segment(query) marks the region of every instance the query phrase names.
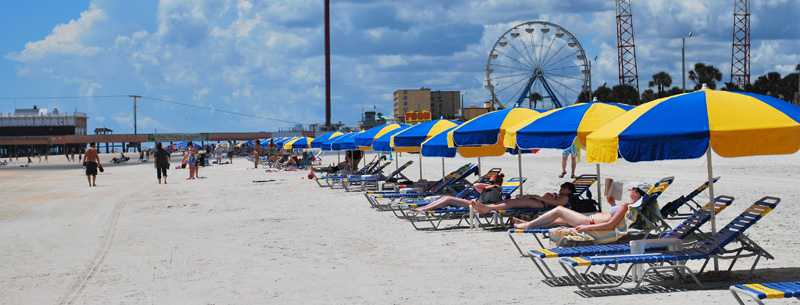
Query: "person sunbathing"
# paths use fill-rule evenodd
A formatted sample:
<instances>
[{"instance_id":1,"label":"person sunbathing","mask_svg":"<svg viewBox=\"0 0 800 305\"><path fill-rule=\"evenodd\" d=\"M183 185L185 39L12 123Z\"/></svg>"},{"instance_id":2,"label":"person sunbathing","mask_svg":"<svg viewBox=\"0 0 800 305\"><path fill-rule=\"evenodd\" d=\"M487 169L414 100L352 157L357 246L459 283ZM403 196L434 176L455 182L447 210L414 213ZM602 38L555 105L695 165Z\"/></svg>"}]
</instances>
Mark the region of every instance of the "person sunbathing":
<instances>
[{"instance_id":1,"label":"person sunbathing","mask_svg":"<svg viewBox=\"0 0 800 305\"><path fill-rule=\"evenodd\" d=\"M639 181L630 183L630 202L617 204L615 199L612 195L607 197L608 203L612 206L609 212L602 212L586 215L569 209L563 206L559 206L541 215L537 218L531 221L526 221L516 218L512 218L514 228L521 229L548 228L558 226L571 226L579 233L586 231L606 230L612 229L630 213L629 206L637 206L641 204L642 199L651 186L645 182Z\"/></svg>"},{"instance_id":2,"label":"person sunbathing","mask_svg":"<svg viewBox=\"0 0 800 305\"><path fill-rule=\"evenodd\" d=\"M279 164L283 166L290 165L299 165L301 164L309 157L307 152L303 152L301 157L297 156L293 156L287 159L286 162L280 163Z\"/></svg>"},{"instance_id":3,"label":"person sunbathing","mask_svg":"<svg viewBox=\"0 0 800 305\"><path fill-rule=\"evenodd\" d=\"M429 211L449 206L456 207L469 207L471 200L462 199L451 196L442 196L442 197L427 205L411 209L414 211L421 212ZM496 188L499 195L503 182L504 174L497 175L492 175L489 179L489 183L476 183L472 185L476 190L482 194L490 188ZM502 200L501 198L496 198L497 201ZM493 202L485 202L489 204Z\"/></svg>"},{"instance_id":4,"label":"person sunbathing","mask_svg":"<svg viewBox=\"0 0 800 305\"><path fill-rule=\"evenodd\" d=\"M348 161L349 163L349 158L346 158L346 160L332 166L322 167L311 167L311 170L315 172L319 171L320 172L335 172L344 171L347 167Z\"/></svg>"},{"instance_id":5,"label":"person sunbathing","mask_svg":"<svg viewBox=\"0 0 800 305\"><path fill-rule=\"evenodd\" d=\"M519 209L528 208L541 208L563 206L567 205L569 198L575 194L576 190L575 185L569 182L566 182L561 185L558 193L546 193L544 196L534 195L527 197L504 200L498 203L492 204L485 204L476 201L472 206L481 214L487 213L493 210Z\"/></svg>"}]
</instances>

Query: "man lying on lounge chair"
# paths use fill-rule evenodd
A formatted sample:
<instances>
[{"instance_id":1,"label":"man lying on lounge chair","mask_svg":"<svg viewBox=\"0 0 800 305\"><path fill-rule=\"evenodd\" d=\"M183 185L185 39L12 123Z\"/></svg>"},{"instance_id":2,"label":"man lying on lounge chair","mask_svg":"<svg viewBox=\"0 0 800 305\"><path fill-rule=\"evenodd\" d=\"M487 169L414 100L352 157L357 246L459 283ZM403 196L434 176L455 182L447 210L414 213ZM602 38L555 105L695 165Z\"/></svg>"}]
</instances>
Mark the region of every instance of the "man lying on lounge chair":
<instances>
[{"instance_id":1,"label":"man lying on lounge chair","mask_svg":"<svg viewBox=\"0 0 800 305\"><path fill-rule=\"evenodd\" d=\"M575 185L569 182L566 182L561 185L558 193L547 193L543 196L535 195L528 197L518 198L505 200L494 204L484 204L480 202L477 202L473 205L478 212L482 214L488 213L492 210L524 209L531 208L546 208L560 206L566 206L569 200L569 197L574 195L576 191Z\"/></svg>"}]
</instances>

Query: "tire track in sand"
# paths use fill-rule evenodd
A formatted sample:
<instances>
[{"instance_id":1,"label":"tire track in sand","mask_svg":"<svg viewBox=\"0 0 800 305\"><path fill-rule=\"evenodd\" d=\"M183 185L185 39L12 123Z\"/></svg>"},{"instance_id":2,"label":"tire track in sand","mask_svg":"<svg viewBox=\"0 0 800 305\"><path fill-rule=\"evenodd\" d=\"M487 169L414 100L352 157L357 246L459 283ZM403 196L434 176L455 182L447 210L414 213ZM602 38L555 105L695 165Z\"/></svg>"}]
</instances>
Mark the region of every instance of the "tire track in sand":
<instances>
[{"instance_id":1,"label":"tire track in sand","mask_svg":"<svg viewBox=\"0 0 800 305\"><path fill-rule=\"evenodd\" d=\"M104 232L105 239L102 248L96 253L95 257L91 260L88 268L82 273L84 275L70 287L67 294L60 299L59 304L64 304L69 305L74 304L86 287L89 280L96 274L110 250L116 231L118 220L123 209L128 201L126 200L118 204L114 209L114 214Z\"/></svg>"}]
</instances>

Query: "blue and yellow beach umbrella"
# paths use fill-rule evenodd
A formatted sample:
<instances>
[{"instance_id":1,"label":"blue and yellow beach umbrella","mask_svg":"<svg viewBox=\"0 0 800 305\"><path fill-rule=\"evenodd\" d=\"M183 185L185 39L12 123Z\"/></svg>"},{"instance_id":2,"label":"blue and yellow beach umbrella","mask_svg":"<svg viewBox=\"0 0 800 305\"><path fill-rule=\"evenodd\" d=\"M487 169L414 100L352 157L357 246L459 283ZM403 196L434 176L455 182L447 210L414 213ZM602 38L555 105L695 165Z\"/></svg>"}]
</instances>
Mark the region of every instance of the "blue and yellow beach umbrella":
<instances>
[{"instance_id":1,"label":"blue and yellow beach umbrella","mask_svg":"<svg viewBox=\"0 0 800 305\"><path fill-rule=\"evenodd\" d=\"M323 143L326 141L331 140L329 139L345 134L341 132L336 131L338 132L332 132L328 133L316 138L310 143L310 147L313 148L321 148Z\"/></svg>"},{"instance_id":2,"label":"blue and yellow beach umbrella","mask_svg":"<svg viewBox=\"0 0 800 305\"><path fill-rule=\"evenodd\" d=\"M639 106L617 117L587 136L587 162L616 163L618 153L629 162L698 158L706 154L709 182L713 177L711 150L723 157L734 157L758 155L792 154L800 150L800 107L772 97L757 94L708 90L706 89L656 100ZM709 198L714 198L714 183L709 185ZM715 216L712 209L712 233L716 233Z\"/></svg>"},{"instance_id":3,"label":"blue and yellow beach umbrella","mask_svg":"<svg viewBox=\"0 0 800 305\"><path fill-rule=\"evenodd\" d=\"M337 151L344 150L353 150L357 149L353 141L355 137L364 132L353 133L347 134L337 138L332 142L331 146L331 150Z\"/></svg>"},{"instance_id":4,"label":"blue and yellow beach umbrella","mask_svg":"<svg viewBox=\"0 0 800 305\"><path fill-rule=\"evenodd\" d=\"M394 129L375 139L372 144L372 150L376 151L385 152L390 152L395 150L391 145L391 140L394 135L407 129L411 127L410 125L409 127Z\"/></svg>"},{"instance_id":5,"label":"blue and yellow beach umbrella","mask_svg":"<svg viewBox=\"0 0 800 305\"><path fill-rule=\"evenodd\" d=\"M277 148L284 149L283 145L287 142L291 140L295 139L295 137L283 137L278 139L273 142L276 146Z\"/></svg>"},{"instance_id":6,"label":"blue and yellow beach umbrella","mask_svg":"<svg viewBox=\"0 0 800 305\"><path fill-rule=\"evenodd\" d=\"M523 121L535 118L540 116L543 110L537 110L517 107L488 113L477 117L464 123L448 133L447 139L449 147L462 147L464 146L477 148L473 150L458 151L462 156L467 157L498 156L503 155L507 150L503 143L507 129Z\"/></svg>"},{"instance_id":7,"label":"blue and yellow beach umbrella","mask_svg":"<svg viewBox=\"0 0 800 305\"><path fill-rule=\"evenodd\" d=\"M347 134L342 133L342 134L331 137L327 140L322 143L320 147L322 151L333 151L332 146L335 141L342 137L346 136Z\"/></svg>"},{"instance_id":8,"label":"blue and yellow beach umbrella","mask_svg":"<svg viewBox=\"0 0 800 305\"><path fill-rule=\"evenodd\" d=\"M394 135L391 139L391 145L397 152L420 152L422 143L437 134L461 124L460 122L442 119L426 122L414 125Z\"/></svg>"},{"instance_id":9,"label":"blue and yellow beach umbrella","mask_svg":"<svg viewBox=\"0 0 800 305\"><path fill-rule=\"evenodd\" d=\"M361 133L354 138L353 142L357 149L366 150L371 150L374 140L393 130L405 128L410 125L399 123L392 123L374 127Z\"/></svg>"},{"instance_id":10,"label":"blue and yellow beach umbrella","mask_svg":"<svg viewBox=\"0 0 800 305\"><path fill-rule=\"evenodd\" d=\"M310 144L314 139L315 138L303 137L299 137L294 139L293 139L284 143L283 145L284 149L303 149L310 148Z\"/></svg>"},{"instance_id":11,"label":"blue and yellow beach umbrella","mask_svg":"<svg viewBox=\"0 0 800 305\"><path fill-rule=\"evenodd\" d=\"M589 135L587 139L587 162L615 163L618 153L629 162L700 158L711 148L720 156L733 157L757 155L790 154L800 151L800 107L772 97L748 93L707 90L693 92L660 99L641 105L621 115Z\"/></svg>"},{"instance_id":12,"label":"blue and yellow beach umbrella","mask_svg":"<svg viewBox=\"0 0 800 305\"><path fill-rule=\"evenodd\" d=\"M582 146L586 147L586 136L609 121L635 107L628 105L595 101L588 103L581 103L555 109L545 112L539 117L525 120L507 129L504 139L504 145L510 148L535 149L539 148L558 149L564 149L569 148L577 137Z\"/></svg>"}]
</instances>

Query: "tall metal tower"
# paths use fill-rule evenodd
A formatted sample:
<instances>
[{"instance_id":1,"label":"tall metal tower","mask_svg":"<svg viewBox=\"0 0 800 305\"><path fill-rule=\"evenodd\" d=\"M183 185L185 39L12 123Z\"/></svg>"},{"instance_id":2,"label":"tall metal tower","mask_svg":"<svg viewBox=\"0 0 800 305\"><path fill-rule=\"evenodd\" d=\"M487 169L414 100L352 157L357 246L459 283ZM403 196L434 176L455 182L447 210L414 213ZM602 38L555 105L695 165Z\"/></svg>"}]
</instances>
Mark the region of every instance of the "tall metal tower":
<instances>
[{"instance_id":1,"label":"tall metal tower","mask_svg":"<svg viewBox=\"0 0 800 305\"><path fill-rule=\"evenodd\" d=\"M730 82L737 84L741 89L746 84L750 84L750 0L735 0L732 46L731 73L731 78Z\"/></svg>"},{"instance_id":2,"label":"tall metal tower","mask_svg":"<svg viewBox=\"0 0 800 305\"><path fill-rule=\"evenodd\" d=\"M632 13L630 0L616 0L617 36L618 54L619 76L620 84L628 84L632 86L639 92L638 77L638 72L636 60Z\"/></svg>"}]
</instances>

